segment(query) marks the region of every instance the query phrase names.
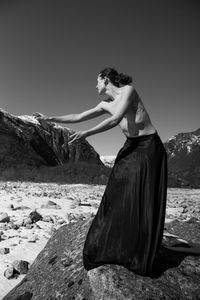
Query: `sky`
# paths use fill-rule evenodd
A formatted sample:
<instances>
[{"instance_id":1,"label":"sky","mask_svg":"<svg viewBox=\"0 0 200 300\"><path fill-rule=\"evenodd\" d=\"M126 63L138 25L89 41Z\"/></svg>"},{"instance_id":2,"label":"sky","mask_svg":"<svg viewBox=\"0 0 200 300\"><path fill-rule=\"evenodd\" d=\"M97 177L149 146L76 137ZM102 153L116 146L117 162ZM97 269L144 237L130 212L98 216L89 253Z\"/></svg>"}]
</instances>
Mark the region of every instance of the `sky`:
<instances>
[{"instance_id":1,"label":"sky","mask_svg":"<svg viewBox=\"0 0 200 300\"><path fill-rule=\"evenodd\" d=\"M105 67L112 67L133 77L133 84L144 104L163 142L172 136L181 132L193 131L200 128L199 114L200 110L200 1L195 0L70 0L0 0L0 107L14 115L30 115L37 111L48 116L56 116L74 113L79 113L95 106L104 98L98 95L96 88L96 81L98 73ZM118 126L110 130L88 137L88 141L100 155L116 155L125 142L125 137ZM92 128L110 115L104 115L97 118L76 124L62 125L77 131Z\"/></svg>"}]
</instances>

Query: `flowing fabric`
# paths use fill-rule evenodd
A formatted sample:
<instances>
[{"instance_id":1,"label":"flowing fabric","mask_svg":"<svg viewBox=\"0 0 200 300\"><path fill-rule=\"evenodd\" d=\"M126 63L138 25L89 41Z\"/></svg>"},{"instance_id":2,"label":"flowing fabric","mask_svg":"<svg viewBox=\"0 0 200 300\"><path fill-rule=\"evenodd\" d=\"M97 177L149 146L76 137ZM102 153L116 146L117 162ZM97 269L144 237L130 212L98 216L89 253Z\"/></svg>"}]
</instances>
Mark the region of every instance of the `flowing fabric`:
<instances>
[{"instance_id":1,"label":"flowing fabric","mask_svg":"<svg viewBox=\"0 0 200 300\"><path fill-rule=\"evenodd\" d=\"M113 264L122 265L135 272L141 275L147 275L151 273L154 260L160 248L162 240L164 225L166 205L167 183L167 156L162 142L157 132L153 134L127 138L125 144L118 153L97 213L94 218L87 234L83 251L83 263L86 270L92 269L104 264Z\"/></svg>"}]
</instances>

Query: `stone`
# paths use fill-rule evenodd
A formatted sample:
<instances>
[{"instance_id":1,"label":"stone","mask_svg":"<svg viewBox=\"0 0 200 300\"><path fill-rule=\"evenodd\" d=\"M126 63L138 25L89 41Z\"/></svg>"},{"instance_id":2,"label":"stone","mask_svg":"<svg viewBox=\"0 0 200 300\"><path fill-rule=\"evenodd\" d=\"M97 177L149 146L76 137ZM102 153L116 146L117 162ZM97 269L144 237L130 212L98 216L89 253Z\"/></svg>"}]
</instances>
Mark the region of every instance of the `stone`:
<instances>
[{"instance_id":1,"label":"stone","mask_svg":"<svg viewBox=\"0 0 200 300\"><path fill-rule=\"evenodd\" d=\"M10 222L10 225L11 229L17 230L18 228L19 230L19 227L16 223Z\"/></svg>"},{"instance_id":2,"label":"stone","mask_svg":"<svg viewBox=\"0 0 200 300\"><path fill-rule=\"evenodd\" d=\"M52 217L47 215L48 216L43 216L43 219L41 219L45 222L49 222L53 223L53 221Z\"/></svg>"},{"instance_id":3,"label":"stone","mask_svg":"<svg viewBox=\"0 0 200 300\"><path fill-rule=\"evenodd\" d=\"M29 214L29 218L30 218L32 223L36 223L37 221L42 220L42 218L41 214L39 214L36 210L34 211Z\"/></svg>"},{"instance_id":4,"label":"stone","mask_svg":"<svg viewBox=\"0 0 200 300\"><path fill-rule=\"evenodd\" d=\"M27 224L25 225L26 229L32 229L33 227L33 225L31 224Z\"/></svg>"},{"instance_id":5,"label":"stone","mask_svg":"<svg viewBox=\"0 0 200 300\"><path fill-rule=\"evenodd\" d=\"M13 247L14 247L18 245L17 243L13 243L8 246ZM20 244L20 239L18 243Z\"/></svg>"},{"instance_id":6,"label":"stone","mask_svg":"<svg viewBox=\"0 0 200 300\"><path fill-rule=\"evenodd\" d=\"M0 223L0 230L6 231L8 229L7 224L8 223Z\"/></svg>"},{"instance_id":7,"label":"stone","mask_svg":"<svg viewBox=\"0 0 200 300\"><path fill-rule=\"evenodd\" d=\"M16 271L20 274L27 274L29 265L29 262L22 260L15 260L12 264L12 265L15 270Z\"/></svg>"},{"instance_id":8,"label":"stone","mask_svg":"<svg viewBox=\"0 0 200 300\"><path fill-rule=\"evenodd\" d=\"M47 203L47 205L52 206L56 206L57 205L54 201L48 200Z\"/></svg>"},{"instance_id":9,"label":"stone","mask_svg":"<svg viewBox=\"0 0 200 300\"><path fill-rule=\"evenodd\" d=\"M30 217L26 217L23 221L23 226L25 226L29 224L32 224L32 219Z\"/></svg>"},{"instance_id":10,"label":"stone","mask_svg":"<svg viewBox=\"0 0 200 300\"><path fill-rule=\"evenodd\" d=\"M14 205L13 204L9 204L8 207L8 209L14 210Z\"/></svg>"},{"instance_id":11,"label":"stone","mask_svg":"<svg viewBox=\"0 0 200 300\"><path fill-rule=\"evenodd\" d=\"M10 249L5 247L6 248L0 248L0 254L8 254L10 251Z\"/></svg>"},{"instance_id":12,"label":"stone","mask_svg":"<svg viewBox=\"0 0 200 300\"><path fill-rule=\"evenodd\" d=\"M79 204L77 205L82 206L93 206L89 203L84 202L86 203L83 202L79 202Z\"/></svg>"},{"instance_id":13,"label":"stone","mask_svg":"<svg viewBox=\"0 0 200 300\"><path fill-rule=\"evenodd\" d=\"M24 220L22 219L15 221L14 224L15 225L19 228L19 227L23 226Z\"/></svg>"},{"instance_id":14,"label":"stone","mask_svg":"<svg viewBox=\"0 0 200 300\"><path fill-rule=\"evenodd\" d=\"M161 299L165 300L178 299L184 300L199 299L199 290L200 257L173 251L166 248L169 239L166 240L161 249L154 264L154 271L152 275L146 277L138 275L122 266L109 264L96 268L87 272L83 267L82 258L82 254L85 238L92 220L90 217L86 220L70 223L59 228L49 240L44 248L39 254L31 266L25 278L4 297L3 300L14 300L19 299L28 292L31 296L31 300L44 299L62 299L113 300L117 299L130 300L134 299L139 300ZM168 227L169 237L172 236L188 239L189 235L194 242L200 242L200 233L196 223L189 223L176 221L164 225ZM185 229L189 225L189 232L187 236L185 234Z\"/></svg>"},{"instance_id":15,"label":"stone","mask_svg":"<svg viewBox=\"0 0 200 300\"><path fill-rule=\"evenodd\" d=\"M32 237L28 239L28 242L33 243L34 243L39 239L38 236L34 235Z\"/></svg>"},{"instance_id":16,"label":"stone","mask_svg":"<svg viewBox=\"0 0 200 300\"><path fill-rule=\"evenodd\" d=\"M60 225L64 224L65 223L67 222L62 218L61 218L57 220L57 224Z\"/></svg>"},{"instance_id":17,"label":"stone","mask_svg":"<svg viewBox=\"0 0 200 300\"><path fill-rule=\"evenodd\" d=\"M46 204L43 204L42 203L41 208L54 209L61 209L61 206L50 200L49 201L48 200Z\"/></svg>"},{"instance_id":18,"label":"stone","mask_svg":"<svg viewBox=\"0 0 200 300\"><path fill-rule=\"evenodd\" d=\"M67 218L69 222L75 222L83 220L87 218L86 214L71 213L69 213L68 215L67 213Z\"/></svg>"},{"instance_id":19,"label":"stone","mask_svg":"<svg viewBox=\"0 0 200 300\"><path fill-rule=\"evenodd\" d=\"M14 277L14 267L13 266L9 266L4 272L4 277L7 277L5 278L10 279Z\"/></svg>"},{"instance_id":20,"label":"stone","mask_svg":"<svg viewBox=\"0 0 200 300\"><path fill-rule=\"evenodd\" d=\"M10 218L7 213L0 213L0 223L8 223L10 220Z\"/></svg>"},{"instance_id":21,"label":"stone","mask_svg":"<svg viewBox=\"0 0 200 300\"><path fill-rule=\"evenodd\" d=\"M19 206L15 208L13 209L15 210L25 210L30 209L30 207L22 205L23 206Z\"/></svg>"}]
</instances>

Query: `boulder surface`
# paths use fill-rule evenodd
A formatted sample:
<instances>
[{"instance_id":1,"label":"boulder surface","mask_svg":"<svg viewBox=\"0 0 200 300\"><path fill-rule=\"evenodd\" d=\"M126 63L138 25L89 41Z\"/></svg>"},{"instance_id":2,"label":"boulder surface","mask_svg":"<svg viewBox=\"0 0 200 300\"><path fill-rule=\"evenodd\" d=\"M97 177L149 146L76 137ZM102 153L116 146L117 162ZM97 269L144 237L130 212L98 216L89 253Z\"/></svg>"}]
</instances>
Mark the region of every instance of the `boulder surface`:
<instances>
[{"instance_id":1,"label":"boulder surface","mask_svg":"<svg viewBox=\"0 0 200 300\"><path fill-rule=\"evenodd\" d=\"M200 242L200 225L198 221L184 222L178 220L165 224L165 230L168 233L167 238L163 239L163 244L154 265L154 274L150 277L143 277L132 272L121 266L115 265L105 265L87 272L83 267L82 260L82 251L86 235L92 220L91 218L87 220L80 220L74 223L70 223L59 228L51 237L45 247L39 254L31 266L27 274L21 282L2 299L5 300L18 300L23 299L40 300L61 299L66 300L79 299L83 300L102 299L108 300L127 299L145 300L166 299L199 299L200 291L199 283L200 275L200 257L192 255L178 251L173 251L167 248L171 243L170 237L174 238L175 235L183 239L187 239L193 242Z\"/></svg>"}]
</instances>

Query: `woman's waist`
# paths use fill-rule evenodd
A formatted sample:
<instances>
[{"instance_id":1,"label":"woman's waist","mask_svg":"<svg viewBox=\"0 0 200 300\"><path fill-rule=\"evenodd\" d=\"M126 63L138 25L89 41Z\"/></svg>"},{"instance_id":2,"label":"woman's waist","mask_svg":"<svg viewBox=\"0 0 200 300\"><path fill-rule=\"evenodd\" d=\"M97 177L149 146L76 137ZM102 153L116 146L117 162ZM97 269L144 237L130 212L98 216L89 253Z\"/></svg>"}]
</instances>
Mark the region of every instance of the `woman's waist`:
<instances>
[{"instance_id":1,"label":"woman's waist","mask_svg":"<svg viewBox=\"0 0 200 300\"><path fill-rule=\"evenodd\" d=\"M149 147L150 144L154 143L158 145L158 144L163 145L163 144L156 130L154 133L146 134L142 134L137 136L129 137L127 135L125 143L126 146L133 146L139 148L145 148Z\"/></svg>"},{"instance_id":2,"label":"woman's waist","mask_svg":"<svg viewBox=\"0 0 200 300\"><path fill-rule=\"evenodd\" d=\"M159 134L157 132L155 129L154 131L142 133L139 133L133 136L125 135L128 141L129 140L134 140L132 141L147 139L155 136Z\"/></svg>"},{"instance_id":3,"label":"woman's waist","mask_svg":"<svg viewBox=\"0 0 200 300\"><path fill-rule=\"evenodd\" d=\"M148 124L135 124L128 123L130 124L125 124L128 126L122 126L122 124L120 124L121 129L124 134L127 138L134 138L140 136L144 136L153 134L157 132L155 127L149 122Z\"/></svg>"},{"instance_id":4,"label":"woman's waist","mask_svg":"<svg viewBox=\"0 0 200 300\"><path fill-rule=\"evenodd\" d=\"M127 138L123 146L118 153L118 160L122 157L129 155L132 153L137 153L152 155L152 154L156 155L162 152L162 153L166 153L166 151L162 142L157 132L157 131L154 133L146 135L142 135L134 137L127 137Z\"/></svg>"}]
</instances>

